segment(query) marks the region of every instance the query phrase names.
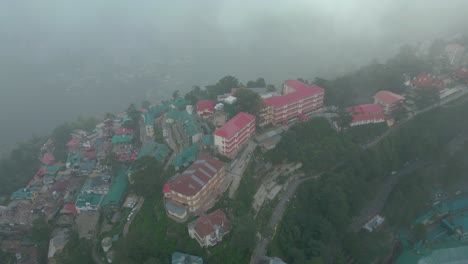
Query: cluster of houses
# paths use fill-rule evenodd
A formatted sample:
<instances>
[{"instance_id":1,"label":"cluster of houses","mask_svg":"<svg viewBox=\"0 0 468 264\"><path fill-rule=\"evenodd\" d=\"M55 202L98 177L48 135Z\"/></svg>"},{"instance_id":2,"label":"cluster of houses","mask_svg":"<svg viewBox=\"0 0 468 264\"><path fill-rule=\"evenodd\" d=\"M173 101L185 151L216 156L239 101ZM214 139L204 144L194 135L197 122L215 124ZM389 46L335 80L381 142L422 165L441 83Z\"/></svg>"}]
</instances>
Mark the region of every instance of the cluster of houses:
<instances>
[{"instance_id":1,"label":"cluster of houses","mask_svg":"<svg viewBox=\"0 0 468 264\"><path fill-rule=\"evenodd\" d=\"M132 169L127 169L133 161L149 155L167 165L172 165L180 172L172 177L163 187L164 203L168 216L178 222L186 222L190 216L198 216L196 220L188 224L188 234L203 247L215 246L231 229L231 224L222 210L207 213L226 190L232 181L227 172L227 164L214 157L215 153L234 159L256 132L256 128L270 125L284 125L297 120L307 120L311 114L322 111L324 103L324 89L295 80L284 81L281 92L269 91L265 88L249 88L260 96L264 106L257 116L241 111L228 120L224 107L237 103L236 93L238 89L234 89L229 93L218 96L217 100L199 100L194 108L184 98L177 98L141 109L140 135L128 124L135 121L125 112L103 121L90 133L80 130L74 130L68 143L68 157L64 164L55 160L53 140L48 140L41 149L40 158L42 165L27 185L12 193L9 205L0 207L0 232L6 234L23 234L32 227L33 220L43 216L48 220L57 219L62 225L52 240L51 259L64 245L69 232L61 229L71 227L75 216L88 211L99 211L114 212L119 209L126 195ZM393 115L403 104L405 97L390 91L380 91L375 94L371 103L353 106L346 109L352 116L351 126L381 123L393 124ZM406 83L410 89L417 87L435 87L442 98L461 90L453 83L468 83L468 69L462 68L447 76L421 74L409 79ZM110 156L114 156L126 166L113 173L107 165ZM162 131L164 142L156 142L157 131ZM142 140L142 147L137 146L137 139Z\"/></svg>"}]
</instances>

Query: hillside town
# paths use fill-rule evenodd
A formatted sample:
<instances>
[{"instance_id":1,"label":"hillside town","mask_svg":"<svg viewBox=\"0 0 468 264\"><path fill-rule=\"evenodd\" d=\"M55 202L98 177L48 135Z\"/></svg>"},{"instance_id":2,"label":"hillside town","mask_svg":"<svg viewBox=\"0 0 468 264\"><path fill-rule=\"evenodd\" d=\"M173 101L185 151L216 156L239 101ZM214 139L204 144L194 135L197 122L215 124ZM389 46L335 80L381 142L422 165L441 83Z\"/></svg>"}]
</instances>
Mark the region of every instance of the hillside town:
<instances>
[{"instance_id":1,"label":"hillside town","mask_svg":"<svg viewBox=\"0 0 468 264\"><path fill-rule=\"evenodd\" d=\"M37 219L44 219L53 226L48 246L48 263L58 263L56 257L64 248L74 232L98 245L97 258L111 264L114 258L113 244L125 235L145 200L130 190L139 169L135 164L150 156L166 168L173 168L174 173L164 184L162 190L155 190L162 198L168 219L186 227L186 233L203 249L222 243L224 237L236 231L229 218L229 210L211 209L226 195L236 200L236 193L245 171L256 150L263 152L273 149L292 125L318 117L325 118L336 131L374 124L384 124L389 130L432 107L468 94L468 71L465 47L451 43L445 49L452 71L445 73L422 72L414 76L405 76L405 91L399 94L392 91L380 90L361 104L343 107L325 105L326 89L302 80L286 80L279 89L235 87L228 93L218 94L216 100L201 98L194 104L177 94L170 100L155 102L136 110L138 115L128 111L109 115L90 132L74 128L66 145L66 160L59 160L53 153L58 144L51 138L42 146L39 156L41 166L26 185L11 193L8 203L0 207L1 250L15 254L18 263L37 263L37 248L27 237ZM266 202L279 197L294 177L299 177L302 164L283 164L273 168L256 191L252 207L257 214ZM415 222L424 224L436 221L442 221L445 233L452 229L462 241L467 238L466 216L458 213L468 210L466 200L441 202ZM261 99L260 110L251 113L236 110L240 100L237 95L246 89L250 90ZM192 263L203 263L202 259L189 252L174 252L171 257L173 264ZM361 226L369 232L375 232L385 221L385 215L377 215ZM278 258L262 256L263 263L286 263ZM280 181L281 175L291 175L285 182ZM272 164L265 164L265 168L271 168ZM438 98L433 98L432 90Z\"/></svg>"}]
</instances>

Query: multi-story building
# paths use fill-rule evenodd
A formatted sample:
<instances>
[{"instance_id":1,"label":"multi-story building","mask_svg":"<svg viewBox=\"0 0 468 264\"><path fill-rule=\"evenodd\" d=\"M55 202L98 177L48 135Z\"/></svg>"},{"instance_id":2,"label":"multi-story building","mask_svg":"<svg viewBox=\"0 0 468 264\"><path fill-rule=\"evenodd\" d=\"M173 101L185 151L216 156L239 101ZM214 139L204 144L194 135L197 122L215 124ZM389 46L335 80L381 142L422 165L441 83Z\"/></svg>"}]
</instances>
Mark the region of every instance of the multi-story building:
<instances>
[{"instance_id":1,"label":"multi-story building","mask_svg":"<svg viewBox=\"0 0 468 264\"><path fill-rule=\"evenodd\" d=\"M240 112L234 117L223 125L222 127L217 129L214 133L214 144L217 151L221 154L226 156L231 157L235 156L238 151L255 132L255 116L244 112Z\"/></svg>"},{"instance_id":2,"label":"multi-story building","mask_svg":"<svg viewBox=\"0 0 468 264\"><path fill-rule=\"evenodd\" d=\"M210 214L201 216L197 219L188 225L188 230L190 237L197 240L201 247L206 247L213 246L220 242L225 235L229 233L231 226L224 212L219 209Z\"/></svg>"},{"instance_id":3,"label":"multi-story building","mask_svg":"<svg viewBox=\"0 0 468 264\"><path fill-rule=\"evenodd\" d=\"M395 111L401 104L405 99L404 97L395 93L389 91L385 91L384 90L377 92L374 96L374 103L377 104L381 105L383 109L383 113L386 115L389 115Z\"/></svg>"},{"instance_id":4,"label":"multi-story building","mask_svg":"<svg viewBox=\"0 0 468 264\"><path fill-rule=\"evenodd\" d=\"M261 120L259 125L262 126L271 123L275 124L288 121L295 118L299 118L305 114L319 109L323 106L324 94L324 90L316 85L308 85L297 80L289 80L284 82L282 96L272 96L263 100L265 106L260 113Z\"/></svg>"},{"instance_id":5,"label":"multi-story building","mask_svg":"<svg viewBox=\"0 0 468 264\"><path fill-rule=\"evenodd\" d=\"M181 174L176 176L175 178L164 185L163 189L166 211L170 217L178 221L185 221L189 214L198 214L207 210L213 206L217 199L226 189L229 183L225 173L225 168L224 163L204 153L190 166Z\"/></svg>"}]
</instances>

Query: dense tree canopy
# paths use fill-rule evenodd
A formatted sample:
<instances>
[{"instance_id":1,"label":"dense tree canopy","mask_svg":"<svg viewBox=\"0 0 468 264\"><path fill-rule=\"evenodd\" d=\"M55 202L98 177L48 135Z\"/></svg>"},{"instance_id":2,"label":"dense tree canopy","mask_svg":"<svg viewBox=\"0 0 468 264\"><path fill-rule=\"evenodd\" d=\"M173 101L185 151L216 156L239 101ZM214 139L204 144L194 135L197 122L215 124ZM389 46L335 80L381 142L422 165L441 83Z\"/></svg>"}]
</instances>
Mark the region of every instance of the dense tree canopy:
<instances>
[{"instance_id":1,"label":"dense tree canopy","mask_svg":"<svg viewBox=\"0 0 468 264\"><path fill-rule=\"evenodd\" d=\"M39 168L40 163L39 158L39 151L44 141L43 138L36 137L27 142L18 144L9 154L0 160L0 182L2 183L0 186L0 196L8 196L15 190L24 186L36 172Z\"/></svg>"},{"instance_id":2,"label":"dense tree canopy","mask_svg":"<svg viewBox=\"0 0 468 264\"><path fill-rule=\"evenodd\" d=\"M131 175L134 182L132 186L134 192L138 195L145 197L152 195L155 191L160 192L162 189L163 184L165 179L163 178L165 174L164 171L163 165L153 157L143 157L135 162L133 166L134 168L139 169Z\"/></svg>"},{"instance_id":3,"label":"dense tree canopy","mask_svg":"<svg viewBox=\"0 0 468 264\"><path fill-rule=\"evenodd\" d=\"M259 78L255 81L248 81L246 85L248 89L249 88L261 88L266 87L266 84L264 79L263 78Z\"/></svg>"},{"instance_id":4,"label":"dense tree canopy","mask_svg":"<svg viewBox=\"0 0 468 264\"><path fill-rule=\"evenodd\" d=\"M341 263L342 258L353 259L355 263L370 263L391 252L391 235L383 231L370 235L356 234L348 230L350 221L376 194L391 171L400 169L405 163L417 159L428 159L438 163L447 164L442 170L431 173L425 171L411 177L402 178L391 194L383 213L387 218L389 223L398 227L407 227L418 213L425 208L428 197L434 184L456 184L457 180L461 180L466 167L459 157L466 157L466 155L454 154L443 160L446 155L440 155L445 145L462 131L468 131L468 123L462 121L468 110L468 104L455 107L437 109L417 117L383 140L373 148L363 151L353 151L353 155L343 155L333 162L343 161L343 165L324 175L318 180L301 185L296 198L288 209L280 227L277 238L271 246L274 254L283 257L287 263L306 263L318 259L322 260L326 263ZM336 138L325 126L310 122L293 126L290 132L286 133L277 148L285 152L281 159L305 161L320 151L320 146L317 142ZM311 135L308 139L311 143L307 143L302 149L299 142L304 143L304 131ZM424 238L424 230L416 230L415 237ZM319 161L328 161L325 157ZM292 151L296 149L297 154Z\"/></svg>"},{"instance_id":5,"label":"dense tree canopy","mask_svg":"<svg viewBox=\"0 0 468 264\"><path fill-rule=\"evenodd\" d=\"M254 115L258 115L259 112L263 106L263 102L259 95L251 90L246 88L241 88L237 90L235 95L237 99L237 110L241 112L247 112Z\"/></svg>"},{"instance_id":6,"label":"dense tree canopy","mask_svg":"<svg viewBox=\"0 0 468 264\"><path fill-rule=\"evenodd\" d=\"M240 87L240 84L237 78L232 76L226 76L222 78L214 85L210 85L206 87L207 94L210 99L216 99L217 95L218 95L231 92L231 89Z\"/></svg>"}]
</instances>

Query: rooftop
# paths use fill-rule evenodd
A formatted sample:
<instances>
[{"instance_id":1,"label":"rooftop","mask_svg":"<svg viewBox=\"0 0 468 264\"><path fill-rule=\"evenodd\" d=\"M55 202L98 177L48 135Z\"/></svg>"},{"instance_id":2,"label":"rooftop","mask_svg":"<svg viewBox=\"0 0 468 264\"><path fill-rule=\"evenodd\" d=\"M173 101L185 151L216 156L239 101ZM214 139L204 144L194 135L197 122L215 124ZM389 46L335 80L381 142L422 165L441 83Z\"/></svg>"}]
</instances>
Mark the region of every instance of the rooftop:
<instances>
[{"instance_id":1,"label":"rooftop","mask_svg":"<svg viewBox=\"0 0 468 264\"><path fill-rule=\"evenodd\" d=\"M358 105L350 107L346 109L347 111L352 113L369 114L380 113L382 112L382 108L381 105L377 104L361 104L363 105Z\"/></svg>"},{"instance_id":2,"label":"rooftop","mask_svg":"<svg viewBox=\"0 0 468 264\"><path fill-rule=\"evenodd\" d=\"M384 90L377 92L374 96L376 99L387 104L392 104L396 103L405 99L404 97L395 93L389 91L385 91Z\"/></svg>"},{"instance_id":3,"label":"rooftop","mask_svg":"<svg viewBox=\"0 0 468 264\"><path fill-rule=\"evenodd\" d=\"M110 205L119 205L122 200L125 193L127 189L128 183L128 179L125 170L120 170L114 178L114 179L108 193L104 199L103 202L103 206Z\"/></svg>"},{"instance_id":4,"label":"rooftop","mask_svg":"<svg viewBox=\"0 0 468 264\"><path fill-rule=\"evenodd\" d=\"M21 188L11 194L11 198L12 200L17 199L31 199L36 192L29 189L23 188Z\"/></svg>"},{"instance_id":5,"label":"rooftop","mask_svg":"<svg viewBox=\"0 0 468 264\"><path fill-rule=\"evenodd\" d=\"M203 260L199 257L191 255L178 252L174 252L172 255L172 264L203 264Z\"/></svg>"},{"instance_id":6,"label":"rooftop","mask_svg":"<svg viewBox=\"0 0 468 264\"><path fill-rule=\"evenodd\" d=\"M186 196L193 196L197 194L207 183L210 179L218 173L223 167L224 163L206 154L200 156L198 160L197 160L182 173L167 185L169 189Z\"/></svg>"},{"instance_id":7,"label":"rooftop","mask_svg":"<svg viewBox=\"0 0 468 264\"><path fill-rule=\"evenodd\" d=\"M98 206L101 202L103 195L101 194L88 194L84 193L86 194L80 194L77 198L75 205L77 207L84 207L88 203L93 206Z\"/></svg>"},{"instance_id":8,"label":"rooftop","mask_svg":"<svg viewBox=\"0 0 468 264\"><path fill-rule=\"evenodd\" d=\"M255 120L255 116L252 115L248 113L242 112L240 112L235 116L227 122L220 128L216 129L215 133L213 134L227 139L231 138L237 133L241 130L249 123L253 120Z\"/></svg>"},{"instance_id":9,"label":"rooftop","mask_svg":"<svg viewBox=\"0 0 468 264\"><path fill-rule=\"evenodd\" d=\"M154 116L152 112L145 112L143 115L144 121L146 126L153 126L154 124Z\"/></svg>"},{"instance_id":10,"label":"rooftop","mask_svg":"<svg viewBox=\"0 0 468 264\"><path fill-rule=\"evenodd\" d=\"M352 123L364 121L373 120L384 120L386 119L385 115L381 114L356 114L352 116L353 118L351 122Z\"/></svg>"},{"instance_id":11,"label":"rooftop","mask_svg":"<svg viewBox=\"0 0 468 264\"><path fill-rule=\"evenodd\" d=\"M133 135L129 134L123 134L119 135L117 134L113 136L111 141L113 144L122 143L130 143L132 141L133 137Z\"/></svg>"},{"instance_id":12,"label":"rooftop","mask_svg":"<svg viewBox=\"0 0 468 264\"><path fill-rule=\"evenodd\" d=\"M181 167L185 165L186 163L195 161L197 157L199 145L196 143L191 146L185 146L182 151L183 152L179 154L174 157L171 164L177 167Z\"/></svg>"},{"instance_id":13,"label":"rooftop","mask_svg":"<svg viewBox=\"0 0 468 264\"><path fill-rule=\"evenodd\" d=\"M445 87L443 81L431 75L429 75L421 73L412 80L411 81L412 84L419 87L436 87L440 90L444 89Z\"/></svg>"},{"instance_id":14,"label":"rooftop","mask_svg":"<svg viewBox=\"0 0 468 264\"><path fill-rule=\"evenodd\" d=\"M227 233L230 229L230 224L224 212L219 209L206 215L201 216L194 221L188 224L189 228L193 228L198 235L202 238L206 237L218 230L222 233Z\"/></svg>"},{"instance_id":15,"label":"rooftop","mask_svg":"<svg viewBox=\"0 0 468 264\"><path fill-rule=\"evenodd\" d=\"M294 91L280 96L274 96L267 98L263 100L266 106L271 106L280 107L287 104L297 101L303 98L309 97L318 94L325 92L322 88L316 85L308 85L297 80L288 80L283 84L295 90Z\"/></svg>"},{"instance_id":16,"label":"rooftop","mask_svg":"<svg viewBox=\"0 0 468 264\"><path fill-rule=\"evenodd\" d=\"M197 111L201 111L205 110L213 112L216 104L216 102L211 100L199 100L196 105Z\"/></svg>"}]
</instances>

